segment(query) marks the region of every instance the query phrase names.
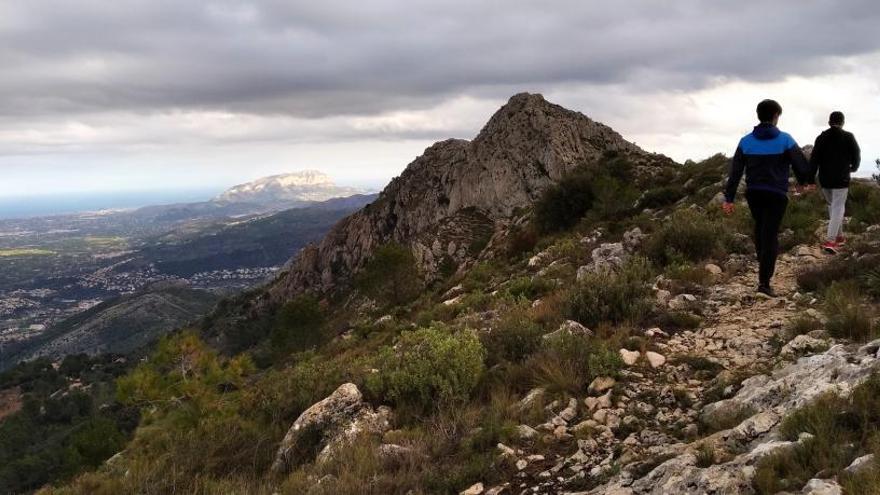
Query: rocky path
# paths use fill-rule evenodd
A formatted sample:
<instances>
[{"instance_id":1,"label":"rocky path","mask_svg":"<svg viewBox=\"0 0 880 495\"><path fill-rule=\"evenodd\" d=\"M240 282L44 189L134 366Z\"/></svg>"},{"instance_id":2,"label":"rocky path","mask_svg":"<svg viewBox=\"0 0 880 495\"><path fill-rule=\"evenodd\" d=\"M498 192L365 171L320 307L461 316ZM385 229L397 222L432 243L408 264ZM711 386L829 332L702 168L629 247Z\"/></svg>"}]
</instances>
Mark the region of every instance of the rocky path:
<instances>
[{"instance_id":1,"label":"rocky path","mask_svg":"<svg viewBox=\"0 0 880 495\"><path fill-rule=\"evenodd\" d=\"M879 367L878 342L862 346L834 343L819 331L787 341L785 327L790 320L806 313L822 318L813 301L797 292L796 271L804 265L823 262L822 253L803 247L794 255L782 255L774 281L777 298L754 294L755 266L750 261L739 275L725 276L699 296L677 296L667 303L673 307L703 308L704 321L698 329L669 336L658 329L645 330L648 352L620 352L628 364L619 383L598 380L591 385L589 396L547 405L547 423L520 426L520 449L499 445L499 451L518 467L515 479L506 484L470 493L599 494L750 494L755 462L763 455L787 444L776 439L776 429L783 416L828 389L845 393ZM525 399L523 406L542 395L538 389ZM711 452L711 462L706 462L706 452Z\"/></svg>"}]
</instances>

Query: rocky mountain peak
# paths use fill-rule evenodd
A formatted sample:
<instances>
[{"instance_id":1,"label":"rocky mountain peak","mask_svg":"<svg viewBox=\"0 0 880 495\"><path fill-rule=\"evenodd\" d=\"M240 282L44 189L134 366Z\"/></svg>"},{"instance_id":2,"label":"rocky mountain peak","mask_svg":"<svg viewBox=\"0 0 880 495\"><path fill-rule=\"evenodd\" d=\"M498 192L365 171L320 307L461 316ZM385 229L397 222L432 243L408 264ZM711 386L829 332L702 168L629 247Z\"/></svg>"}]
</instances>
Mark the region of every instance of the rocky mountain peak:
<instances>
[{"instance_id":1,"label":"rocky mountain peak","mask_svg":"<svg viewBox=\"0 0 880 495\"><path fill-rule=\"evenodd\" d=\"M472 252L473 240L493 237L518 209L530 206L545 188L579 165L595 161L609 152L627 155L636 163L657 164L657 158L625 140L609 127L594 121L582 114L548 102L539 94L520 93L514 96L495 113L473 141L450 139L433 144L387 186L374 203L340 222L319 245L306 248L269 290L269 298L277 304L303 291L327 292L346 280L366 262L375 248L390 241L398 242L412 249L425 275L431 277L442 263L460 266L480 254ZM661 163L673 163L664 157Z\"/></svg>"}]
</instances>

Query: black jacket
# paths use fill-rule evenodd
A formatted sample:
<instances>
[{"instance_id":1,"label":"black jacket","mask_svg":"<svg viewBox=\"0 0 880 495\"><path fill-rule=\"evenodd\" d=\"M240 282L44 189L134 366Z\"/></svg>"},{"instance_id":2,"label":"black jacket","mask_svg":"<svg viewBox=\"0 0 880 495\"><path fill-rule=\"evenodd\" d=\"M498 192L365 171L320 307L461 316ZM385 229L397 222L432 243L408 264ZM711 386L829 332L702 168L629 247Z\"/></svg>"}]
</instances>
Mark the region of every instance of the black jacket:
<instances>
[{"instance_id":1,"label":"black jacket","mask_svg":"<svg viewBox=\"0 0 880 495\"><path fill-rule=\"evenodd\" d=\"M860 162L860 149L853 134L839 127L831 126L816 138L810 160L813 170L818 170L819 183L824 188L845 188L849 186L850 180L850 174L858 169Z\"/></svg>"}]
</instances>

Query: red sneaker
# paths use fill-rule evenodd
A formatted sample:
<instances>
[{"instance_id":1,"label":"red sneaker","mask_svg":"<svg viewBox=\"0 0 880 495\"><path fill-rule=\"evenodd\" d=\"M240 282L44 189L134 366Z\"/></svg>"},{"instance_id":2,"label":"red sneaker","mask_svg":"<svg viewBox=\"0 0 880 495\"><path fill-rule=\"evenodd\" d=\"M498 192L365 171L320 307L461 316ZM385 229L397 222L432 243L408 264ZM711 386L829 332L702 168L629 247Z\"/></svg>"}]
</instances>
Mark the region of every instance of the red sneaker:
<instances>
[{"instance_id":1,"label":"red sneaker","mask_svg":"<svg viewBox=\"0 0 880 495\"><path fill-rule=\"evenodd\" d=\"M838 235L835 240L836 243L840 246L842 246L846 244L846 237L842 235Z\"/></svg>"},{"instance_id":2,"label":"red sneaker","mask_svg":"<svg viewBox=\"0 0 880 495\"><path fill-rule=\"evenodd\" d=\"M827 241L821 245L822 249L829 254L837 254L839 251L839 244L834 241Z\"/></svg>"}]
</instances>

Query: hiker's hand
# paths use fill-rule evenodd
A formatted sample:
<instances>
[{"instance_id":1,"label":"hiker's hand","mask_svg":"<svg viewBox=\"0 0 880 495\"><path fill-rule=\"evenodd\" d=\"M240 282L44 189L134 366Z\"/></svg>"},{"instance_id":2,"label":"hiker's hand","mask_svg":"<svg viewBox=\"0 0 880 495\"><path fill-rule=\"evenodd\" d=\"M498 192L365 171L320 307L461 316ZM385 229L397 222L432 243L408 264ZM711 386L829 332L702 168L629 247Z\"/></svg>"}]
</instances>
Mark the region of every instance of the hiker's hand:
<instances>
[{"instance_id":1,"label":"hiker's hand","mask_svg":"<svg viewBox=\"0 0 880 495\"><path fill-rule=\"evenodd\" d=\"M814 184L808 184L803 187L804 192L812 192L817 190L817 186Z\"/></svg>"},{"instance_id":2,"label":"hiker's hand","mask_svg":"<svg viewBox=\"0 0 880 495\"><path fill-rule=\"evenodd\" d=\"M804 191L804 186L800 185L801 184L796 184L794 187L794 195L796 196L800 196Z\"/></svg>"},{"instance_id":3,"label":"hiker's hand","mask_svg":"<svg viewBox=\"0 0 880 495\"><path fill-rule=\"evenodd\" d=\"M724 214L728 215L732 214L735 210L735 205L733 202L729 202L725 201L722 205L722 209L724 213Z\"/></svg>"}]
</instances>

